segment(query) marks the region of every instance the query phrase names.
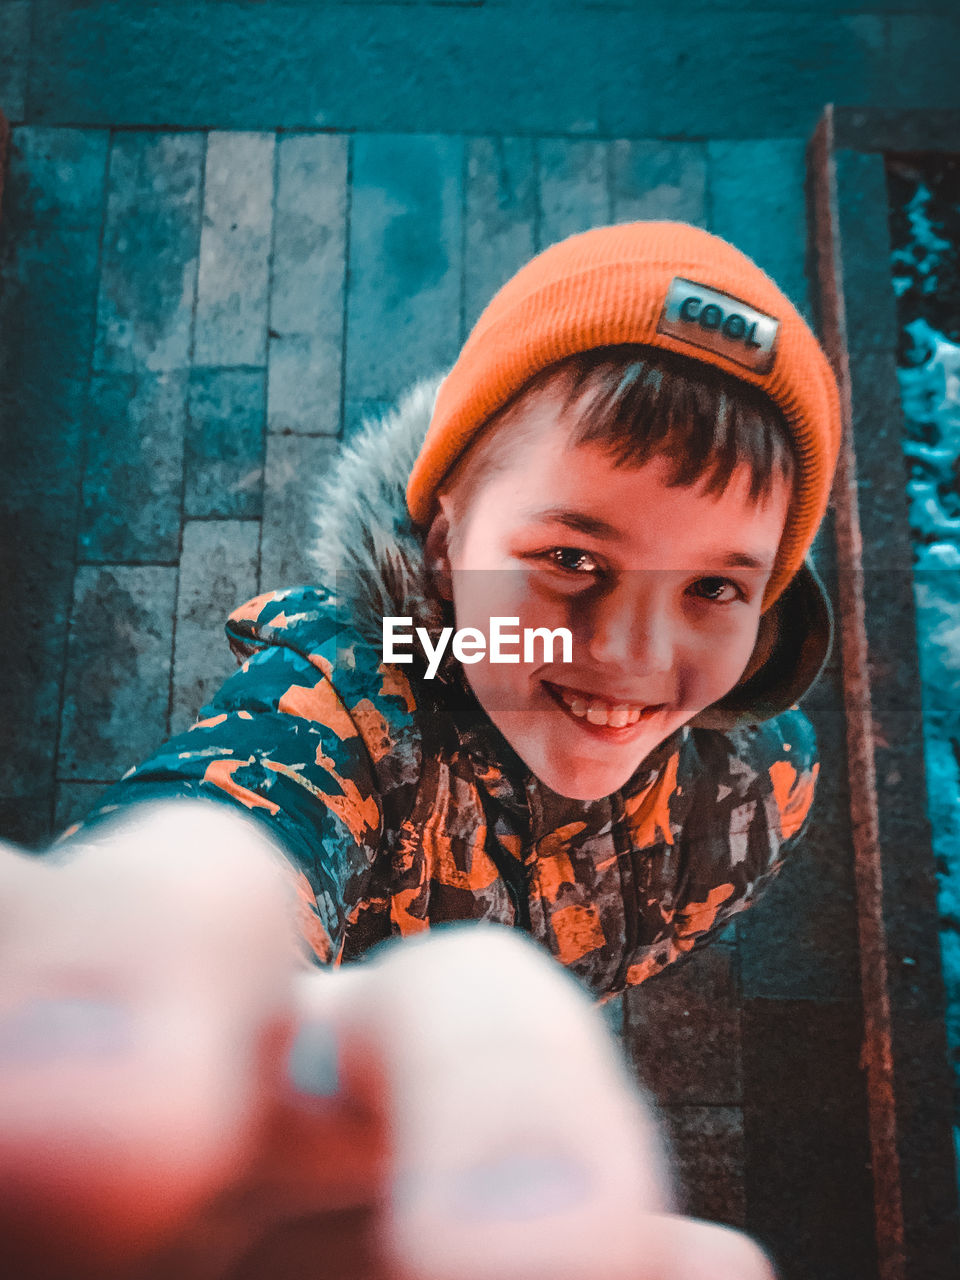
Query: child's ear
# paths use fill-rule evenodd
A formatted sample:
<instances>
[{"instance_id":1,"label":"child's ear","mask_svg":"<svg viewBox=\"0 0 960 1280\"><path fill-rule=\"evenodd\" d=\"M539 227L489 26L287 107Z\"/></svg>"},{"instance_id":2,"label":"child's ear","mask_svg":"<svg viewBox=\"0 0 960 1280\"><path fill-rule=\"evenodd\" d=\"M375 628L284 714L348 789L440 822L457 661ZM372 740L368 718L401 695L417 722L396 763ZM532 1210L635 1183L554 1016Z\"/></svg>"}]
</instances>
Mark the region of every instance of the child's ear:
<instances>
[{"instance_id":1,"label":"child's ear","mask_svg":"<svg viewBox=\"0 0 960 1280\"><path fill-rule=\"evenodd\" d=\"M450 527L449 518L442 499L441 503L432 520L425 539L425 559L427 568L434 576L434 581L441 595L445 600L452 601L453 597L449 547L450 535Z\"/></svg>"}]
</instances>

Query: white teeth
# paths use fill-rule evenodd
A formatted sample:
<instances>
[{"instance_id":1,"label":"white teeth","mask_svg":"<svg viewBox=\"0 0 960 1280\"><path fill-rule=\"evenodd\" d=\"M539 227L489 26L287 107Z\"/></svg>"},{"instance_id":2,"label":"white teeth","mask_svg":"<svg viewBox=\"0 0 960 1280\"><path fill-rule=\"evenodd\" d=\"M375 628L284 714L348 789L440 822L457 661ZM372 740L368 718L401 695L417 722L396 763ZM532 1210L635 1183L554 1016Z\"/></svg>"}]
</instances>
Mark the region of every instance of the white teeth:
<instances>
[{"instance_id":1,"label":"white teeth","mask_svg":"<svg viewBox=\"0 0 960 1280\"><path fill-rule=\"evenodd\" d=\"M578 718L585 719L591 724L601 726L605 725L618 728L637 723L645 708L641 706L625 704L612 704L606 701L597 699L587 700L571 691L560 689L561 697L566 707Z\"/></svg>"}]
</instances>

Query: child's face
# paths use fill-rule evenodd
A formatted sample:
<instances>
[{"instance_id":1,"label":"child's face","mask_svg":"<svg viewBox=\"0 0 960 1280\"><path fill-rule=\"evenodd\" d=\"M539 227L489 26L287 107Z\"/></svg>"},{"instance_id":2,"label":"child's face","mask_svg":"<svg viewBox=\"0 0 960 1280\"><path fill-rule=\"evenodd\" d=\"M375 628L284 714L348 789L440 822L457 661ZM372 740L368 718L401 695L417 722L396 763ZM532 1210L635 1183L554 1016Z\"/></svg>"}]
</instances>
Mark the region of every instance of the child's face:
<instances>
[{"instance_id":1,"label":"child's face","mask_svg":"<svg viewBox=\"0 0 960 1280\"><path fill-rule=\"evenodd\" d=\"M559 645L548 663L538 642L535 660L503 665L485 660L464 666L465 675L484 710L534 774L559 794L589 801L619 789L659 743L737 685L756 642L762 599L784 527L790 491L781 479L764 503L750 500L748 468L738 470L721 496L705 494L703 487L668 487L664 460L658 457L638 470L619 467L596 445L569 446L572 409L549 387L524 399L508 420L495 429L508 448L505 465L480 483L459 523L448 529L454 506L445 494L427 546L442 547L458 628L477 627L488 637L490 616L517 617L521 628L569 628L573 638L573 662L562 663Z\"/></svg>"}]
</instances>

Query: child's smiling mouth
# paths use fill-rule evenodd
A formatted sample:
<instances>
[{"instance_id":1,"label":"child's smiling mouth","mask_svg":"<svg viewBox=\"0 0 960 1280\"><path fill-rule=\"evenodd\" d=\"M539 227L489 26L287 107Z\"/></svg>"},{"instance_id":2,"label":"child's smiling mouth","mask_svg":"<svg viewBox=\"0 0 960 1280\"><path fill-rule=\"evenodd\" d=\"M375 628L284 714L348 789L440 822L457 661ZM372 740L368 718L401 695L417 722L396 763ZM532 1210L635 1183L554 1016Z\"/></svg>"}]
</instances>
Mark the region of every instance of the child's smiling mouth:
<instances>
[{"instance_id":1,"label":"child's smiling mouth","mask_svg":"<svg viewBox=\"0 0 960 1280\"><path fill-rule=\"evenodd\" d=\"M637 731L637 727L666 710L667 703L647 704L614 701L589 692L556 684L545 680L541 682L556 703L583 728L605 738L619 740L630 736Z\"/></svg>"}]
</instances>

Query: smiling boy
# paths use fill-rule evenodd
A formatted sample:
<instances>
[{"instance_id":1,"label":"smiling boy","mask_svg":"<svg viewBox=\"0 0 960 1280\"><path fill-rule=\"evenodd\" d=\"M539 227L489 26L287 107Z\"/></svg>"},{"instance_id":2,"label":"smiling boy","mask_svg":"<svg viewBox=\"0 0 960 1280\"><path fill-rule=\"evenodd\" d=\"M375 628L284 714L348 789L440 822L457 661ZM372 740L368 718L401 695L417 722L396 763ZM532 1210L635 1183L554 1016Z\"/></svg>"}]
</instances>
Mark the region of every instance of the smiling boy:
<instances>
[{"instance_id":1,"label":"smiling boy","mask_svg":"<svg viewBox=\"0 0 960 1280\"><path fill-rule=\"evenodd\" d=\"M194 794L242 806L267 825L298 877L305 939L323 964L355 959L380 940L456 919L492 920L527 930L600 999L647 978L707 940L760 894L794 846L810 808L818 766L811 726L794 705L822 667L829 640L829 611L805 560L826 504L839 441L839 404L830 368L804 321L771 280L728 243L681 223L637 223L590 231L549 248L515 275L489 304L441 387L423 386L346 448L320 496L319 585L267 593L232 614L227 631L241 665L192 727L108 792L85 826L135 801ZM515 619L519 629L570 630L572 661L520 650L512 663L447 649L432 679L425 661L386 662L381 648L386 617L408 618L436 641L449 626L488 634L492 617Z\"/></svg>"}]
</instances>

